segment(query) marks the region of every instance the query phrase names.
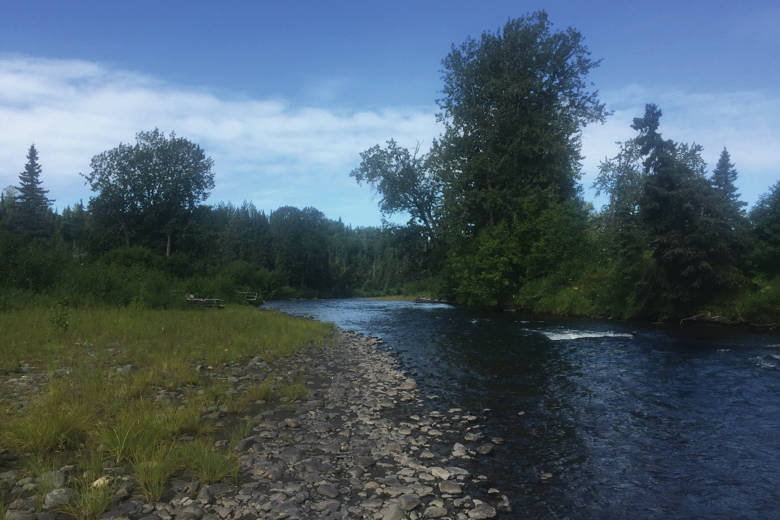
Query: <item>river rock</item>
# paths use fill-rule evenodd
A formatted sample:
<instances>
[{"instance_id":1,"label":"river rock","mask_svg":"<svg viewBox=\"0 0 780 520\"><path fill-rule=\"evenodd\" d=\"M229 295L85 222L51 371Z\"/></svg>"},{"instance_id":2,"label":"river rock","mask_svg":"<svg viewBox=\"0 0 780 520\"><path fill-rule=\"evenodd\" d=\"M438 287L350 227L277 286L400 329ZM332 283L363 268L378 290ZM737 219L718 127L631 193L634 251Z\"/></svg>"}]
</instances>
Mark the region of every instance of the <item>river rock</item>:
<instances>
[{"instance_id":1,"label":"river rock","mask_svg":"<svg viewBox=\"0 0 780 520\"><path fill-rule=\"evenodd\" d=\"M417 383L413 380L415 379L408 378L399 386L399 390L405 391L409 391L413 390L417 388Z\"/></svg>"},{"instance_id":2,"label":"river rock","mask_svg":"<svg viewBox=\"0 0 780 520\"><path fill-rule=\"evenodd\" d=\"M397 502L391 502L382 510L376 518L379 520L402 520L404 516L404 512Z\"/></svg>"},{"instance_id":3,"label":"river rock","mask_svg":"<svg viewBox=\"0 0 780 520\"><path fill-rule=\"evenodd\" d=\"M31 511L13 510L8 510L5 514L5 520L36 520L36 513Z\"/></svg>"},{"instance_id":4,"label":"river rock","mask_svg":"<svg viewBox=\"0 0 780 520\"><path fill-rule=\"evenodd\" d=\"M443 517L447 515L447 511L444 507L434 506L430 506L424 510L423 514L424 518L431 518L435 519Z\"/></svg>"},{"instance_id":5,"label":"river rock","mask_svg":"<svg viewBox=\"0 0 780 520\"><path fill-rule=\"evenodd\" d=\"M450 495L458 495L462 494L463 490L461 485L455 482L451 481L443 481L439 483L439 488L442 493Z\"/></svg>"},{"instance_id":6,"label":"river rock","mask_svg":"<svg viewBox=\"0 0 780 520\"><path fill-rule=\"evenodd\" d=\"M334 499L338 497L340 493L335 485L329 484L324 484L317 487L317 492L321 495L330 498Z\"/></svg>"},{"instance_id":7,"label":"river rock","mask_svg":"<svg viewBox=\"0 0 780 520\"><path fill-rule=\"evenodd\" d=\"M494 445L490 443L486 443L481 445L477 448L477 452L481 455L487 455L491 454L494 448Z\"/></svg>"},{"instance_id":8,"label":"river rock","mask_svg":"<svg viewBox=\"0 0 780 520\"><path fill-rule=\"evenodd\" d=\"M418 506L421 502L420 497L415 494L409 493L401 495L398 499L398 503L401 508L405 511L410 511Z\"/></svg>"},{"instance_id":9,"label":"river rock","mask_svg":"<svg viewBox=\"0 0 780 520\"><path fill-rule=\"evenodd\" d=\"M452 474L450 472L442 468L438 467L432 467L428 469L432 475L438 478L444 480L448 480Z\"/></svg>"},{"instance_id":10,"label":"river rock","mask_svg":"<svg viewBox=\"0 0 780 520\"><path fill-rule=\"evenodd\" d=\"M468 454L464 445L460 443L455 443L452 450L452 456L460 458L464 458L468 457Z\"/></svg>"},{"instance_id":11,"label":"river rock","mask_svg":"<svg viewBox=\"0 0 780 520\"><path fill-rule=\"evenodd\" d=\"M481 520L493 518L495 517L497 513L495 509L491 506L483 503L479 504L468 512L468 518L474 520Z\"/></svg>"},{"instance_id":12,"label":"river rock","mask_svg":"<svg viewBox=\"0 0 780 520\"><path fill-rule=\"evenodd\" d=\"M75 492L71 489L67 488L57 488L45 495L43 507L46 509L52 509L67 505L71 502L75 496Z\"/></svg>"}]
</instances>

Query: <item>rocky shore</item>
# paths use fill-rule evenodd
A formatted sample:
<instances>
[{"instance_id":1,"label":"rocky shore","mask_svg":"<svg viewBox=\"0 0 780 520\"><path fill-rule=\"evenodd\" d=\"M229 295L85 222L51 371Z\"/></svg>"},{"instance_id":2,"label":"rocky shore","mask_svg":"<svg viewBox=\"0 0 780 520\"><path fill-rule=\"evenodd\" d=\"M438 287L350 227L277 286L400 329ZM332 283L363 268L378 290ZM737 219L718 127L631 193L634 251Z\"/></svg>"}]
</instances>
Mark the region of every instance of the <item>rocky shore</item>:
<instances>
[{"instance_id":1,"label":"rocky shore","mask_svg":"<svg viewBox=\"0 0 780 520\"><path fill-rule=\"evenodd\" d=\"M252 417L255 427L237 446L240 464L238 482L228 481L209 485L181 476L171 482L171 490L161 502L147 503L137 491L130 476L117 476L118 486L113 507L101 516L108 520L336 519L368 519L389 520L437 518L459 520L497 518L512 510L508 498L489 484L488 469L479 463L501 451L502 438L487 438L482 431L490 410L437 410L435 396L423 395L414 380L405 376L395 358L381 346L381 340L339 330L339 338L332 346L307 348L293 356L274 363L274 373L303 374L309 395L296 401L265 406ZM53 520L61 516L58 508L73 495L68 485L73 468L67 466L50 476L61 485L46 495L42 508L37 508L24 491L36 488L30 477L19 479L15 471L0 473L0 478L10 490L6 520ZM230 380L239 381L257 367L250 363L233 369Z\"/></svg>"}]
</instances>

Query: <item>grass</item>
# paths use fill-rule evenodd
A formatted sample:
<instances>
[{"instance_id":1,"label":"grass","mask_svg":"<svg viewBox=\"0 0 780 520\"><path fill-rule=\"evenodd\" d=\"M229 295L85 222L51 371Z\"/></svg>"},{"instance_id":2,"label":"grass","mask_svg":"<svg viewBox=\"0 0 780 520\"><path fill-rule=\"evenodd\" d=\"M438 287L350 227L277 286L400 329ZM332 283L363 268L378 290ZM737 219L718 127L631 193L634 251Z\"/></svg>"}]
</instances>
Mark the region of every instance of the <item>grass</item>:
<instances>
[{"instance_id":1,"label":"grass","mask_svg":"<svg viewBox=\"0 0 780 520\"><path fill-rule=\"evenodd\" d=\"M221 480L229 476L235 481L237 478L239 467L239 462L237 456L231 452L223 452L217 449L212 442L201 440L197 440L184 447L182 451L188 467L193 469L202 483L213 483Z\"/></svg>"},{"instance_id":2,"label":"grass","mask_svg":"<svg viewBox=\"0 0 780 520\"><path fill-rule=\"evenodd\" d=\"M177 455L174 443L166 444L160 443L152 448L145 446L132 455L132 467L135 478L145 498L150 502L156 502L160 500L166 489L168 481L177 468Z\"/></svg>"},{"instance_id":3,"label":"grass","mask_svg":"<svg viewBox=\"0 0 780 520\"><path fill-rule=\"evenodd\" d=\"M114 485L110 482L104 483L87 478L80 478L75 480L74 487L76 494L72 502L63 508L61 512L68 516L77 520L98 520L104 512L109 509L113 502L113 496L116 489Z\"/></svg>"},{"instance_id":4,"label":"grass","mask_svg":"<svg viewBox=\"0 0 780 520\"><path fill-rule=\"evenodd\" d=\"M100 477L105 459L132 472L147 500L158 500L173 472L188 467L210 481L236 474L238 465L234 455L211 448L215 438L246 436L252 424L244 423L232 432L221 432L217 422L203 415L213 403L233 414L240 414L259 401L268 401L276 395L291 400L307 394L301 378L274 390L274 379L269 375L263 382L237 392L219 378L221 367L231 363L244 363L257 355L268 361L290 355L305 345L325 343L333 330L329 325L245 307L229 307L223 310L147 310L132 308L73 308L53 314L50 309L25 309L0 313L0 380L27 378L44 381L42 389L19 405L20 397L14 392L0 392L0 451L6 449L21 460L39 460L42 465L77 464L79 474ZM75 518L95 518L104 503L106 490L93 489L84 482L74 482L79 497L67 514ZM24 365L26 374L17 372ZM193 458L179 456L188 452Z\"/></svg>"},{"instance_id":5,"label":"grass","mask_svg":"<svg viewBox=\"0 0 780 520\"><path fill-rule=\"evenodd\" d=\"M308 390L301 376L297 376L293 381L280 385L277 392L282 401L291 402L304 397L308 396Z\"/></svg>"}]
</instances>

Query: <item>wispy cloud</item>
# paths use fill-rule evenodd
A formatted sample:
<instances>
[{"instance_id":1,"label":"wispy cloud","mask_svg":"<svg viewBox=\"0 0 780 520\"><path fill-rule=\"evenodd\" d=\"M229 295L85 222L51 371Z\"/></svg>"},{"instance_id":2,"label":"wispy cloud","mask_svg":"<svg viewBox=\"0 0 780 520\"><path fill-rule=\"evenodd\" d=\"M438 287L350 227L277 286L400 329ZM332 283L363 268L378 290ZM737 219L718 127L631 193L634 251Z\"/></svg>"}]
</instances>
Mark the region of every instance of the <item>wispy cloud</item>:
<instances>
[{"instance_id":1,"label":"wispy cloud","mask_svg":"<svg viewBox=\"0 0 780 520\"><path fill-rule=\"evenodd\" d=\"M642 117L646 103L656 103L663 112L660 129L665 138L683 142L696 142L704 147L703 155L711 172L724 146L728 149L739 173L738 185L743 199L752 203L780 178L780 133L780 96L762 91L720 92L690 92L671 89L652 90L638 86L630 86L622 89L602 92L601 97L614 112L606 124L589 126L583 133L583 151L586 156L583 166L583 185L588 189L592 184L600 161L617 153L618 147L615 143L632 137L636 134L630 127L634 117Z\"/></svg>"},{"instance_id":2,"label":"wispy cloud","mask_svg":"<svg viewBox=\"0 0 780 520\"><path fill-rule=\"evenodd\" d=\"M78 173L88 171L90 157L121 142L132 142L137 131L156 127L179 134L201 145L215 160L217 186L210 200L251 200L268 210L283 204L315 205L334 218L342 216L357 224L365 220L378 221L375 203L368 188L358 188L348 174L362 150L393 137L408 147L419 141L429 142L438 132L433 106L417 109L391 107L371 112L346 112L317 107L293 106L281 99L238 99L193 88L167 84L154 78L77 60L44 60L25 57L0 58L0 187L15 184L28 146L33 142L38 147L44 169L43 180L60 207L90 195ZM362 220L361 214L371 212Z\"/></svg>"},{"instance_id":3,"label":"wispy cloud","mask_svg":"<svg viewBox=\"0 0 780 520\"><path fill-rule=\"evenodd\" d=\"M282 99L255 99L208 91L197 87L173 85L152 77L81 60L48 60L19 56L0 56L0 188L17 183L29 144L35 142L41 156L44 183L60 208L90 195L78 173L88 171L91 156L124 142L133 142L136 132L157 127L167 132L171 130L201 145L215 160L216 184L210 201L252 201L265 210L283 205L314 205L334 219L340 216L354 224L379 223L376 201L367 187L358 187L347 174L359 161L359 152L393 137L408 148L421 141L425 148L441 130L434 117L436 107L389 107L372 111L353 111L316 106L295 106ZM614 112L605 125L588 126L583 135L584 170L583 183L587 189L592 183L599 161L617 152L616 141L632 137L631 119L642 114L646 102L656 102L664 112L661 129L666 137L681 141L695 141L705 146L705 158L712 168L723 146L727 146L740 173L739 187L745 200L752 202L780 177L780 106L780 98L763 92L701 93L631 87L602 92L602 98ZM329 97L340 85L323 84L323 97Z\"/></svg>"}]
</instances>

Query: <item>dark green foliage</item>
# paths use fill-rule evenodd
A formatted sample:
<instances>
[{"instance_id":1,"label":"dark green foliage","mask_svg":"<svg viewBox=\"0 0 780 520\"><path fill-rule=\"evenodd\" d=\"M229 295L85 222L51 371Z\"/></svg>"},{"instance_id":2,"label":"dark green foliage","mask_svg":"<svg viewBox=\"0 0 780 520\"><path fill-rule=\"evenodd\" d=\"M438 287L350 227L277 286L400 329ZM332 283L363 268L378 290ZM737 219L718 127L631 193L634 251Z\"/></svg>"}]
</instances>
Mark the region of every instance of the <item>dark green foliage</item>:
<instances>
[{"instance_id":1,"label":"dark green foliage","mask_svg":"<svg viewBox=\"0 0 780 520\"><path fill-rule=\"evenodd\" d=\"M182 306L186 293L241 303L247 294L258 294L259 299L393 294L424 295L481 307L520 307L545 313L674 319L703 311L721 313L736 319L777 321L780 245L780 183L775 184L746 217L735 186L737 171L726 148L709 178L701 146L664 140L660 132L661 109L652 104L632 124L637 136L620 144L618 155L601 163L595 186L609 201L599 214L582 201L579 186L581 129L587 124L604 120L607 114L586 77L596 65L576 30L555 31L544 12L508 21L500 30L453 48L443 62L443 95L439 102L444 132L424 155L401 148L392 140L364 151L352 177L377 189L383 214L408 213L410 220L404 227L384 223L381 228L353 228L327 218L315 208L282 207L267 215L249 203L200 205L213 185L212 163L195 143L156 131L138 133L136 145L122 145L95 156L87 179L96 194L86 208L80 203L54 216L38 180L37 152L31 147L23 184L39 190L6 189L0 201L0 309L34 303L52 309L66 299L74 306L101 304L161 307ZM33 199L47 219L47 234L25 230L16 218Z\"/></svg>"},{"instance_id":2,"label":"dark green foliage","mask_svg":"<svg viewBox=\"0 0 780 520\"><path fill-rule=\"evenodd\" d=\"M443 62L444 97L438 101L445 128L439 151L443 160L444 206L446 218L455 220L461 229L479 229L518 217L525 219L531 215L518 215L516 201L536 192L557 201L569 199L578 194L575 182L579 174L580 146L580 130L587 123L604 120L606 112L595 91L589 88L586 77L598 63L592 60L580 34L572 28L556 33L544 12L508 21L498 33L483 33L479 40L468 39L459 47L454 47Z\"/></svg>"},{"instance_id":3,"label":"dark green foliage","mask_svg":"<svg viewBox=\"0 0 780 520\"><path fill-rule=\"evenodd\" d=\"M747 281L743 271L746 245L738 213L731 210L739 205L724 196L722 191L705 178L700 146L680 144L662 138L659 129L661 110L654 105L647 105L644 117L634 119L633 128L639 133L634 139L622 144L620 155L602 164L596 187L609 194L610 201L602 216L604 231L608 237L609 285L611 289L606 308L622 309L629 315L639 314L651 316L675 317L688 313L715 299L736 291L745 286Z\"/></svg>"},{"instance_id":4,"label":"dark green foliage","mask_svg":"<svg viewBox=\"0 0 780 520\"><path fill-rule=\"evenodd\" d=\"M722 206L722 211L725 217L734 225L740 225L744 219L744 208L747 204L739 199L739 194L735 185L738 175L729 153L724 146L711 178L711 183Z\"/></svg>"},{"instance_id":5,"label":"dark green foliage","mask_svg":"<svg viewBox=\"0 0 780 520\"><path fill-rule=\"evenodd\" d=\"M428 155L419 155L417 150L412 154L406 149L398 146L394 140L389 140L385 149L377 145L361 153L361 164L349 174L359 183L365 182L372 185L382 197L379 203L380 210L387 216L400 212L406 212L411 216L410 224L422 226L431 240L435 235L438 210L437 206L440 200L441 182L433 171L433 157Z\"/></svg>"},{"instance_id":6,"label":"dark green foliage","mask_svg":"<svg viewBox=\"0 0 780 520\"><path fill-rule=\"evenodd\" d=\"M507 304L527 279L567 269L561 265L572 242L582 242L583 226L566 227L571 212L581 205L576 180L579 176L580 134L583 125L604 120L607 111L587 82L587 75L598 63L590 58L581 36L576 30L555 31L544 12L508 21L498 33L483 33L479 40L469 39L443 59L444 97L438 101L446 132L434 148L443 194L441 219L448 245L448 284L459 301Z\"/></svg>"},{"instance_id":7,"label":"dark green foliage","mask_svg":"<svg viewBox=\"0 0 780 520\"><path fill-rule=\"evenodd\" d=\"M121 230L125 246L129 246L133 237L152 237L156 234L164 236L166 256L170 256L172 249L172 240L174 233L180 231L200 202L206 199L214 185L213 160L207 157L199 146L172 133L167 137L156 128L152 131L137 133L135 145L120 144L115 148L97 155L91 160L91 172L84 176L93 191L98 194L90 200L90 210L100 223Z\"/></svg>"},{"instance_id":8,"label":"dark green foliage","mask_svg":"<svg viewBox=\"0 0 780 520\"><path fill-rule=\"evenodd\" d=\"M43 189L40 177L42 169L38 161L38 153L34 145L30 145L27 155L27 162L24 169L19 175L19 184L16 190L15 204L11 216L15 224L16 229L29 237L39 237L51 235L50 205L52 201L46 197L48 190Z\"/></svg>"},{"instance_id":9,"label":"dark green foliage","mask_svg":"<svg viewBox=\"0 0 780 520\"><path fill-rule=\"evenodd\" d=\"M772 186L768 192L761 196L750 212L750 218L756 243L753 256L756 266L759 270L772 276L780 275L780 180Z\"/></svg>"}]
</instances>

